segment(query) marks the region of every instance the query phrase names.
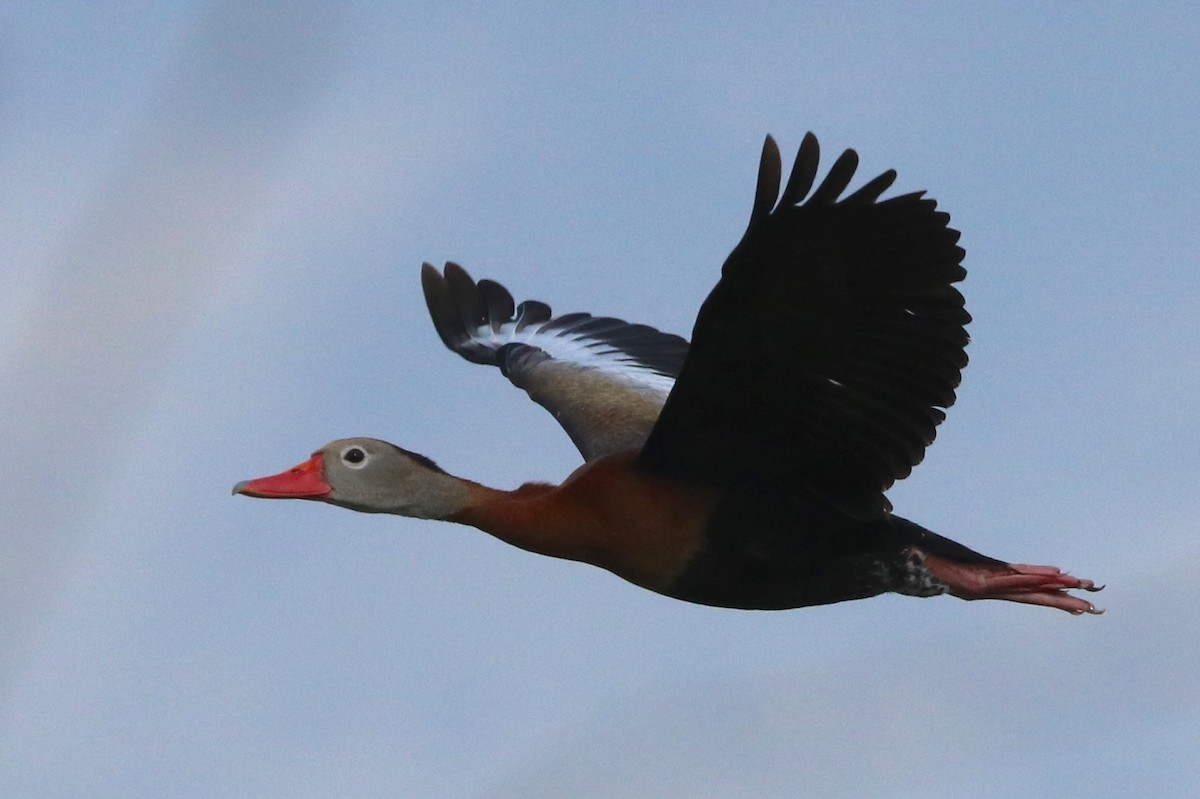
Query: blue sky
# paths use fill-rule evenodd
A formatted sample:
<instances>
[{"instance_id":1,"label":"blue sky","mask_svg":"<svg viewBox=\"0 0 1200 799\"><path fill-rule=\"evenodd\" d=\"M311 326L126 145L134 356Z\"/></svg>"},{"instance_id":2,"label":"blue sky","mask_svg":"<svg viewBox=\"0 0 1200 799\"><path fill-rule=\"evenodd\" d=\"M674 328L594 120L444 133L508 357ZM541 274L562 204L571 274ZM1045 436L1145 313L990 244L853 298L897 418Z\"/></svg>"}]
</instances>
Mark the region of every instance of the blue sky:
<instances>
[{"instance_id":1,"label":"blue sky","mask_svg":"<svg viewBox=\"0 0 1200 799\"><path fill-rule=\"evenodd\" d=\"M0 8L0 487L0 795L50 797L479 797L1051 795L1200 794L1196 603L1200 558L1192 502L1200 491L1195 397L1200 396L1200 220L1193 188L1200 182L1200 14L1192 4L1060 4L1042 12L995 4L616 4L589 9L537 3L420 5L322 2L42 4ZM552 419L494 372L464 363L441 346L422 306L418 265L449 260L563 311L591 310L685 334L748 216L761 138L769 131L791 152L812 129L829 159L846 146L860 151L863 179L895 166L898 191L929 189L964 233L973 343L960 397L922 467L890 493L898 512L999 558L1056 564L1109 584L1099 619L1011 605L892 597L778 614L691 607L637 589L598 569L531 556L462 527L228 496L234 481L285 469L333 437L372 434L429 455L452 472L500 487L565 477L578 456Z\"/></svg>"}]
</instances>

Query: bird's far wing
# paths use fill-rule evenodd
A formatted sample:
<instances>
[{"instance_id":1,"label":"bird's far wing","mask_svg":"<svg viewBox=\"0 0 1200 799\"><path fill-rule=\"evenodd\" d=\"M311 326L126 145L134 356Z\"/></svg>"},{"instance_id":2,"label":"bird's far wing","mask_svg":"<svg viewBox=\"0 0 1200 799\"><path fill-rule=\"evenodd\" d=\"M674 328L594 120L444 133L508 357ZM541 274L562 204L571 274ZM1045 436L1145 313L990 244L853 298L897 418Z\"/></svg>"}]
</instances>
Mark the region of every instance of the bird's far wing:
<instances>
[{"instance_id":1,"label":"bird's far wing","mask_svg":"<svg viewBox=\"0 0 1200 799\"><path fill-rule=\"evenodd\" d=\"M515 305L511 295L502 285L486 279L476 283L461 266L447 262L443 273L428 263L422 268L424 294L434 324L445 346L472 362L499 367L507 378L555 416L587 461L618 451L642 447L680 370L688 349L686 340L644 325L631 324L618 319L575 313L554 317L549 306L534 300Z\"/></svg>"},{"instance_id":2,"label":"bird's far wing","mask_svg":"<svg viewBox=\"0 0 1200 799\"><path fill-rule=\"evenodd\" d=\"M818 141L806 135L784 192L776 204L781 174L779 149L769 136L764 145L752 215L745 235L723 266L722 277L699 311L691 348L675 386L639 458L639 464L656 472L707 483L786 491L803 486L859 517L873 517L891 508L883 492L920 462L954 396L966 359L968 313L954 284L965 277L958 232L948 227L949 217L921 192L879 200L897 176L889 170L840 200L857 167L857 155L849 149L836 160L823 182L810 194L818 166Z\"/></svg>"}]
</instances>

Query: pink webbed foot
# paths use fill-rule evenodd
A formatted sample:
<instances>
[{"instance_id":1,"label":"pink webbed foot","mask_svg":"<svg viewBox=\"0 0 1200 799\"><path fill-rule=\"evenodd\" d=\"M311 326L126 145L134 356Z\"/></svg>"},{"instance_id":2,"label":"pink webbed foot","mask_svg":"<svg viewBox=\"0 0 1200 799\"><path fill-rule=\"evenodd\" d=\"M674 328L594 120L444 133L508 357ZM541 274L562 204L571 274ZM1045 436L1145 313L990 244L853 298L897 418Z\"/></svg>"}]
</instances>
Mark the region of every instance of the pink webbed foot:
<instances>
[{"instance_id":1,"label":"pink webbed foot","mask_svg":"<svg viewBox=\"0 0 1200 799\"><path fill-rule=\"evenodd\" d=\"M1096 592L1104 589L1090 580L1078 578L1052 566L1017 564L994 566L987 564L961 563L926 554L925 565L936 578L947 584L952 595L968 600L995 599L1039 605L1061 609L1076 615L1086 613L1098 615L1104 612L1088 601L1067 592L1073 590Z\"/></svg>"}]
</instances>

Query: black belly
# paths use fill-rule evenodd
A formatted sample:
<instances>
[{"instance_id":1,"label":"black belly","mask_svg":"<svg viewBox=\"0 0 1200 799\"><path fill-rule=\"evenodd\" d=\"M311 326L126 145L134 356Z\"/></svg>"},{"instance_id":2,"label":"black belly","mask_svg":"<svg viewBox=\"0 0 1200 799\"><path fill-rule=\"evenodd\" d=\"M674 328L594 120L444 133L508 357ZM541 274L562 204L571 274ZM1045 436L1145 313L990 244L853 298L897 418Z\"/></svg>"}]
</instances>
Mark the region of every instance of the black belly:
<instances>
[{"instance_id":1,"label":"black belly","mask_svg":"<svg viewBox=\"0 0 1200 799\"><path fill-rule=\"evenodd\" d=\"M921 595L939 594L945 589L932 579L911 547L964 561L997 562L902 518L888 513L871 520L857 519L803 490L786 499L746 492L729 495L719 502L706 528L705 545L666 592L670 596L700 604L749 609L786 609L865 598L892 591Z\"/></svg>"}]
</instances>

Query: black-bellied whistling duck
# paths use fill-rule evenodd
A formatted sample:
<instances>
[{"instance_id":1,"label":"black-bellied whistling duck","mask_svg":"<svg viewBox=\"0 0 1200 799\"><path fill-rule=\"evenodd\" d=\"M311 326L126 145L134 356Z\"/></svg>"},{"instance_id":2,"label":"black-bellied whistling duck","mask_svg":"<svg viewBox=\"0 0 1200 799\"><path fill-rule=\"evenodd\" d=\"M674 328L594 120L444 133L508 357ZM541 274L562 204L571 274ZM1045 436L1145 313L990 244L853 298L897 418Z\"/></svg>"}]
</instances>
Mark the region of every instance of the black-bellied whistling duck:
<instances>
[{"instance_id":1,"label":"black-bellied whistling duck","mask_svg":"<svg viewBox=\"0 0 1200 799\"><path fill-rule=\"evenodd\" d=\"M376 439L354 438L329 442L303 464L277 475L239 483L233 491L255 497L313 499L353 509L469 524L531 552L592 563L653 591L696 603L747 609L784 609L864 598L890 591L922 597L946 593L965 599L1000 599L1059 608L1075 614L1100 611L1068 590L1100 588L1053 567L1012 564L988 557L893 514L883 492L921 461L961 378L969 317L954 284L965 278L958 233L922 192L880 199L897 175L889 170L842 199L857 166L857 154L846 150L810 195L818 165L818 141L808 134L780 197L781 159L774 140L765 139L749 228L722 268L722 277L699 311L691 343L649 327L581 313L553 317L549 306L532 300L515 306L509 291L493 281L474 282L459 265L423 266L422 283L432 320L446 346L472 362L493 365L555 416L587 461L559 486L533 483L505 492L449 475L428 458Z\"/></svg>"}]
</instances>

